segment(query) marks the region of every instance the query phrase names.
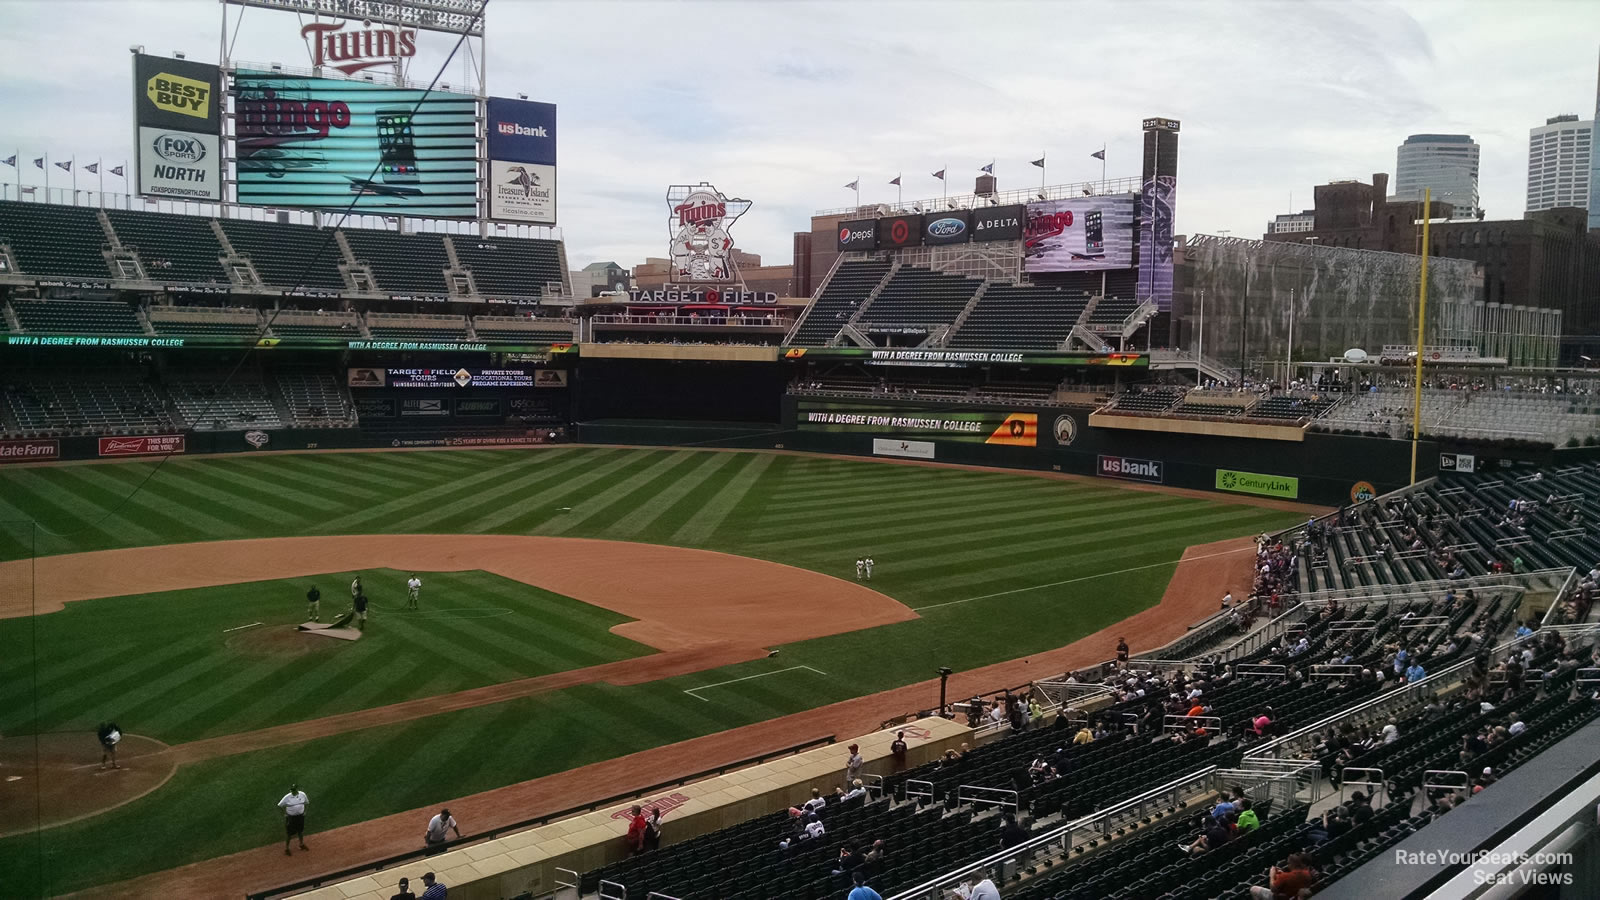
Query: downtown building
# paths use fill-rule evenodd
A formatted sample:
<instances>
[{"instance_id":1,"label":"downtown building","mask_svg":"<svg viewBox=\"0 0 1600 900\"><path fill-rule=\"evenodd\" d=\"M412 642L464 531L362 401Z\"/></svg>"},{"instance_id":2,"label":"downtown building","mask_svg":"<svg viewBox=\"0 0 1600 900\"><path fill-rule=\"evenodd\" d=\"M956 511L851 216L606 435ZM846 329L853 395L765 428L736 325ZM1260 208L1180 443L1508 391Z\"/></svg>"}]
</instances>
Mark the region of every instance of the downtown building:
<instances>
[{"instance_id":1,"label":"downtown building","mask_svg":"<svg viewBox=\"0 0 1600 900\"><path fill-rule=\"evenodd\" d=\"M1526 213L1534 213L1559 207L1589 209L1594 120L1579 120L1578 115L1566 114L1548 119L1545 125L1530 129L1527 181Z\"/></svg>"}]
</instances>

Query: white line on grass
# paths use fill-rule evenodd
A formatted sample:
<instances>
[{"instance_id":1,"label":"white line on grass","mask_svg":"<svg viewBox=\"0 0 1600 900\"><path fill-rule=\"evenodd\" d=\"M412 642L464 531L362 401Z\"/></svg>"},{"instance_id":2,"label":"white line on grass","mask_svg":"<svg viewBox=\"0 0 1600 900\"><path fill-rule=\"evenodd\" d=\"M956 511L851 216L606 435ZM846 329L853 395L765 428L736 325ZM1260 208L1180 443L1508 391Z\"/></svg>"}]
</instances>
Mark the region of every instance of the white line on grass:
<instances>
[{"instance_id":1,"label":"white line on grass","mask_svg":"<svg viewBox=\"0 0 1600 900\"><path fill-rule=\"evenodd\" d=\"M807 665L799 665L769 672L761 673L721 682L701 686L691 689L686 689L682 691L705 702L710 702L708 698L701 697L695 692L713 687L721 686L752 679L785 672L804 669L820 675L828 674Z\"/></svg>"},{"instance_id":2,"label":"white line on grass","mask_svg":"<svg viewBox=\"0 0 1600 900\"><path fill-rule=\"evenodd\" d=\"M1254 546L1184 558L1174 562L1163 562L1131 567L1053 582L950 601L911 608L913 612L920 612L978 600L988 599L1111 576L1147 569L1173 565L1177 562L1201 560L1223 556L1255 549Z\"/></svg>"},{"instance_id":3,"label":"white line on grass","mask_svg":"<svg viewBox=\"0 0 1600 900\"><path fill-rule=\"evenodd\" d=\"M235 627L223 630L223 633L227 633L261 625L264 623L256 622L245 625Z\"/></svg>"}]
</instances>

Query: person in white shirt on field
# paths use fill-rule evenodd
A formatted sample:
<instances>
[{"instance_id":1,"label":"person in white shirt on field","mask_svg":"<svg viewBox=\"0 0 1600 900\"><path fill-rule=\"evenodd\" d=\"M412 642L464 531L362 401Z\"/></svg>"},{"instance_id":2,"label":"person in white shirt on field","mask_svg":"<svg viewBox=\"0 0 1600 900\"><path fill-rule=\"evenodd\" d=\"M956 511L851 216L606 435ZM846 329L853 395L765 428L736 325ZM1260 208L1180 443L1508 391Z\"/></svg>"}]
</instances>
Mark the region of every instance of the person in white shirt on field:
<instances>
[{"instance_id":1,"label":"person in white shirt on field","mask_svg":"<svg viewBox=\"0 0 1600 900\"><path fill-rule=\"evenodd\" d=\"M310 849L304 841L305 810L308 804L308 796L292 782L289 792L277 804L283 811L285 818L285 855L292 855L290 840L297 837L301 851Z\"/></svg>"},{"instance_id":2,"label":"person in white shirt on field","mask_svg":"<svg viewBox=\"0 0 1600 900\"><path fill-rule=\"evenodd\" d=\"M429 821L425 835L425 844L429 846L443 845L448 839L448 833L453 830L457 839L462 836L456 821L446 807Z\"/></svg>"},{"instance_id":3,"label":"person in white shirt on field","mask_svg":"<svg viewBox=\"0 0 1600 900\"><path fill-rule=\"evenodd\" d=\"M865 572L865 558L858 558L855 563L856 575L857 581L862 580Z\"/></svg>"},{"instance_id":4,"label":"person in white shirt on field","mask_svg":"<svg viewBox=\"0 0 1600 900\"><path fill-rule=\"evenodd\" d=\"M420 590L422 583L416 574L412 573L406 584L408 598L407 609L419 609L419 604Z\"/></svg>"},{"instance_id":5,"label":"person in white shirt on field","mask_svg":"<svg viewBox=\"0 0 1600 900\"><path fill-rule=\"evenodd\" d=\"M875 561L869 556L864 561L865 578L871 581L873 569L875 565Z\"/></svg>"}]
</instances>

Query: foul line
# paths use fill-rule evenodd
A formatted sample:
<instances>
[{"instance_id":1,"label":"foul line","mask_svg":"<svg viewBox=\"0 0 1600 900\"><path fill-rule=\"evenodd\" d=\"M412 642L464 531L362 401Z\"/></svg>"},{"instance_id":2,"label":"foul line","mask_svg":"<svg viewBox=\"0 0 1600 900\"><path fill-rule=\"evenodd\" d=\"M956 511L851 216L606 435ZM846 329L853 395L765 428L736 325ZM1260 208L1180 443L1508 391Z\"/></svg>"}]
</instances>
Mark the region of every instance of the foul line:
<instances>
[{"instance_id":1,"label":"foul line","mask_svg":"<svg viewBox=\"0 0 1600 900\"><path fill-rule=\"evenodd\" d=\"M721 682L701 686L691 689L686 689L682 691L705 702L712 702L707 698L702 697L694 692L714 687L721 686L770 675L791 671L805 669L825 677L826 673L807 665L797 665L774 671L761 673Z\"/></svg>"},{"instance_id":2,"label":"foul line","mask_svg":"<svg viewBox=\"0 0 1600 900\"><path fill-rule=\"evenodd\" d=\"M913 612L920 612L974 601L987 599L1069 584L1137 571L1177 564L1186 561L1193 561L1213 558L1248 551L1254 551L1255 547L1243 547L1238 549L1182 558L1174 562L1163 562L1131 567L1053 582L961 599L911 608Z\"/></svg>"},{"instance_id":3,"label":"foul line","mask_svg":"<svg viewBox=\"0 0 1600 900\"><path fill-rule=\"evenodd\" d=\"M258 622L222 630L224 634L252 627L260 626L265 623Z\"/></svg>"}]
</instances>

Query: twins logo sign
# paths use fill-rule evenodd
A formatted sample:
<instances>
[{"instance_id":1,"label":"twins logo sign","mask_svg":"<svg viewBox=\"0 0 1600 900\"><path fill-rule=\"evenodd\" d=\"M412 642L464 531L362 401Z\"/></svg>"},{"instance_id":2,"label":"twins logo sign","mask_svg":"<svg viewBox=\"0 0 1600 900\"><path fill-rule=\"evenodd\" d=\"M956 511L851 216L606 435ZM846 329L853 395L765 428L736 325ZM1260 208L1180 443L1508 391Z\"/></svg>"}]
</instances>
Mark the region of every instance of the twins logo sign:
<instances>
[{"instance_id":1,"label":"twins logo sign","mask_svg":"<svg viewBox=\"0 0 1600 900\"><path fill-rule=\"evenodd\" d=\"M727 198L708 182L692 186L673 186L668 189L670 251L673 267L673 280L681 282L724 282L734 279L730 259L733 243L730 233L732 225L752 206L751 201Z\"/></svg>"}]
</instances>

